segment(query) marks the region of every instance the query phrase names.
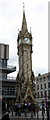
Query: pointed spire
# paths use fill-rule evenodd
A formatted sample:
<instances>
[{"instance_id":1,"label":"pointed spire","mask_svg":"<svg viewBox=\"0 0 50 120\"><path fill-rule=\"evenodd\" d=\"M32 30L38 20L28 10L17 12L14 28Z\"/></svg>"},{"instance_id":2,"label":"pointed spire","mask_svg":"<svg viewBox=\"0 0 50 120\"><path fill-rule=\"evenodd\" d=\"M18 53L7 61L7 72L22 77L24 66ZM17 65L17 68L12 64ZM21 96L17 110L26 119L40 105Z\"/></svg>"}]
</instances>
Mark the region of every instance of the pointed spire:
<instances>
[{"instance_id":1,"label":"pointed spire","mask_svg":"<svg viewBox=\"0 0 50 120\"><path fill-rule=\"evenodd\" d=\"M25 12L25 6L23 2L23 18L22 22L21 31L19 31L18 40L20 38L21 39L27 37L31 39L32 39L31 31L30 29L30 33L28 32L26 19Z\"/></svg>"},{"instance_id":2,"label":"pointed spire","mask_svg":"<svg viewBox=\"0 0 50 120\"><path fill-rule=\"evenodd\" d=\"M25 7L23 2L23 16L22 27L21 31L25 32L27 29L27 24L25 14Z\"/></svg>"}]
</instances>

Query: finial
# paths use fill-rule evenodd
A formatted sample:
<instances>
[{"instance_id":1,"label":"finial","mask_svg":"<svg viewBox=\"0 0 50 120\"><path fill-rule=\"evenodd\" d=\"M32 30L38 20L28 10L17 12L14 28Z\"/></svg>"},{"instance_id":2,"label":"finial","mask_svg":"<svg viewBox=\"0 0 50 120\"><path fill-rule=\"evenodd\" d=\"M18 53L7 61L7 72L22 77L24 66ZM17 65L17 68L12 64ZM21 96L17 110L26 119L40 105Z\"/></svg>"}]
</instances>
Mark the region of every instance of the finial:
<instances>
[{"instance_id":1,"label":"finial","mask_svg":"<svg viewBox=\"0 0 50 120\"><path fill-rule=\"evenodd\" d=\"M31 26L30 28L30 34L31 32Z\"/></svg>"},{"instance_id":2,"label":"finial","mask_svg":"<svg viewBox=\"0 0 50 120\"><path fill-rule=\"evenodd\" d=\"M25 11L25 4L23 2L23 11Z\"/></svg>"},{"instance_id":3,"label":"finial","mask_svg":"<svg viewBox=\"0 0 50 120\"><path fill-rule=\"evenodd\" d=\"M19 28L18 31L19 32L20 32Z\"/></svg>"}]
</instances>

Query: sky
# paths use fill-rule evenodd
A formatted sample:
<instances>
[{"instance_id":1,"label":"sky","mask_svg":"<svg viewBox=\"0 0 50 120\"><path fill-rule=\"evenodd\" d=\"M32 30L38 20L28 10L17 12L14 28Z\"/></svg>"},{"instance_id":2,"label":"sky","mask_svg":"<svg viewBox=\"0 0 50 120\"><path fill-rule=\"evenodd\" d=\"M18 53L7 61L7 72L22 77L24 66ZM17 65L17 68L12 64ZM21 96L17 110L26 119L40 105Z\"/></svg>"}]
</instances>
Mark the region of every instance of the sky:
<instances>
[{"instance_id":1,"label":"sky","mask_svg":"<svg viewBox=\"0 0 50 120\"><path fill-rule=\"evenodd\" d=\"M27 24L28 31L30 32L30 28L31 26L31 30L33 39L32 42L33 40L33 47L32 62L32 69L34 72L34 73L36 77L39 73L43 74L47 72L48 72L48 0L0 0L0 43L9 44L9 59L8 64L14 66L16 66L16 72L10 75L11 77L11 75L15 77L16 77L18 72L18 68L19 62L18 64L17 48L17 39L19 31L20 30L21 30L22 21L23 15L23 2L25 5L25 12Z\"/></svg>"}]
</instances>

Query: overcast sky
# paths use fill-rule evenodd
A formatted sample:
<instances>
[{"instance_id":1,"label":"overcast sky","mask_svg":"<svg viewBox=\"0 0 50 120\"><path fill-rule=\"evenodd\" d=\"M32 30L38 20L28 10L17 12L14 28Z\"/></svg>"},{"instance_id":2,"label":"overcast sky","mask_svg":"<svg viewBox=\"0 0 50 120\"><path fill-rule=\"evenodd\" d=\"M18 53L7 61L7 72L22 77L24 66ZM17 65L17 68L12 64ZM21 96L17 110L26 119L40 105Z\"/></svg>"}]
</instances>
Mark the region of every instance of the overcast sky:
<instances>
[{"instance_id":1,"label":"overcast sky","mask_svg":"<svg viewBox=\"0 0 50 120\"><path fill-rule=\"evenodd\" d=\"M18 29L21 30L22 21L23 13L23 1L25 4L25 9L26 19L27 23L28 31L30 31L30 26L31 28L33 39L33 47L32 62L32 68L34 72L35 75L38 75L38 73L46 73L48 70L48 0L0 0L0 43L10 44L9 45L9 59L8 64L15 66L17 66L17 69L16 69L18 72L18 64L17 49L17 43ZM17 72L13 73L12 75L16 77Z\"/></svg>"}]
</instances>

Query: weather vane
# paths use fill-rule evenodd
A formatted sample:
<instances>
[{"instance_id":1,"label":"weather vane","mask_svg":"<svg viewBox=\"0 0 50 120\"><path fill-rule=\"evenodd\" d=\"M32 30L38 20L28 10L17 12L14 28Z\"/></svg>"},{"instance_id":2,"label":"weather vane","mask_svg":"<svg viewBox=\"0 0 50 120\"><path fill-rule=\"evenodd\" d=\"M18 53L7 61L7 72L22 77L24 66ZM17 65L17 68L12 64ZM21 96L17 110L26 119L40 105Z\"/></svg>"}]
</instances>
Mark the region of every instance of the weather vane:
<instances>
[{"instance_id":1,"label":"weather vane","mask_svg":"<svg viewBox=\"0 0 50 120\"><path fill-rule=\"evenodd\" d=\"M23 2L23 11L25 11L25 4Z\"/></svg>"}]
</instances>

